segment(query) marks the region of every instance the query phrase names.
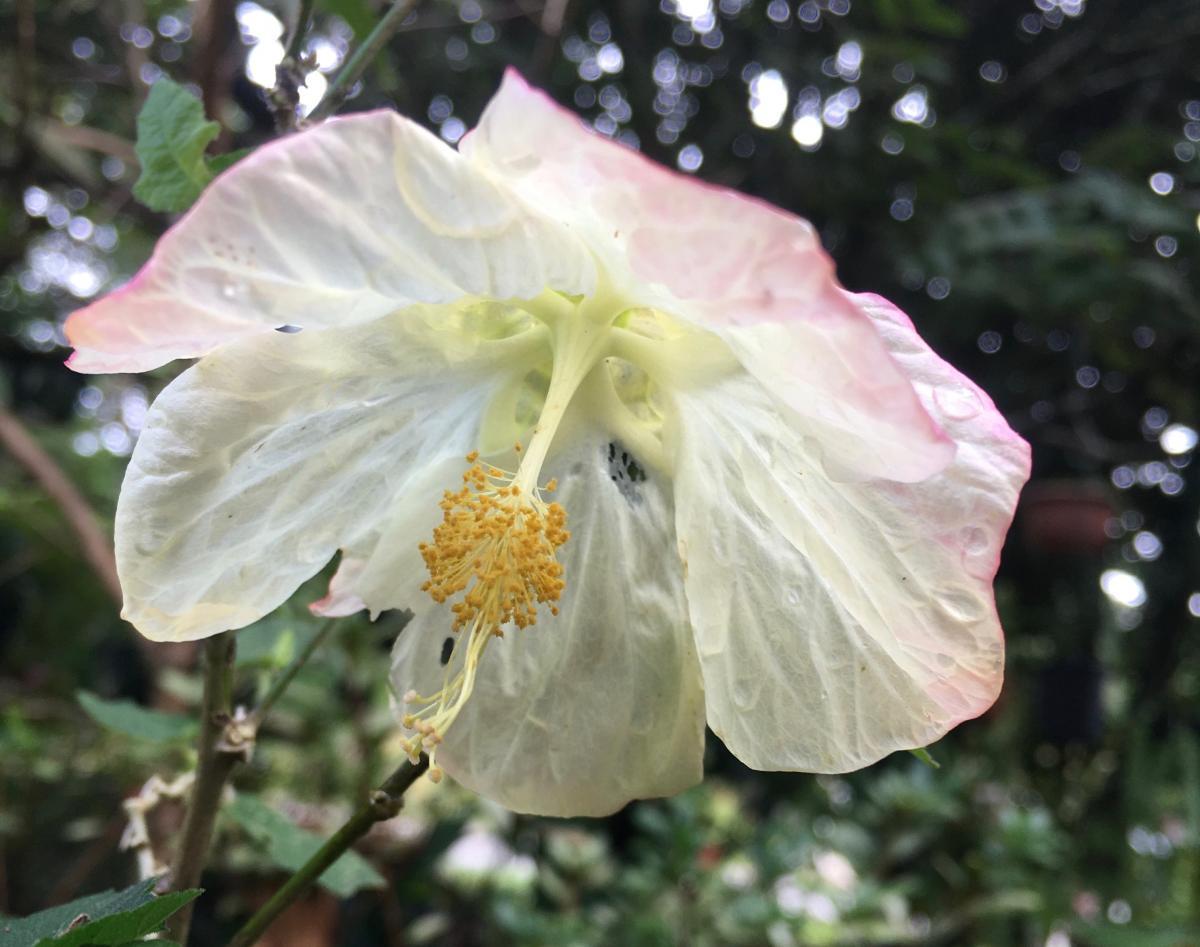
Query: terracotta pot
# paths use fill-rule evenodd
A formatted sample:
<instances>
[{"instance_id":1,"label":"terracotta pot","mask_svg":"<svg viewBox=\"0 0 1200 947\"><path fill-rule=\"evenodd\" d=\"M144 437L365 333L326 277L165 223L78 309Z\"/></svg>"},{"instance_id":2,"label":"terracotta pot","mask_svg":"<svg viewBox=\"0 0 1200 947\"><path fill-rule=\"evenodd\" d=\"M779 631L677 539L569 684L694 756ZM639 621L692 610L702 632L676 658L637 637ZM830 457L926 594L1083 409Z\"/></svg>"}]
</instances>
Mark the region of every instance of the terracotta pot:
<instances>
[{"instance_id":1,"label":"terracotta pot","mask_svg":"<svg viewBox=\"0 0 1200 947\"><path fill-rule=\"evenodd\" d=\"M1100 556L1111 539L1106 531L1107 524L1115 514L1108 486L1101 481L1057 479L1031 482L1025 489L1020 505L1022 537L1029 548L1045 553Z\"/></svg>"}]
</instances>

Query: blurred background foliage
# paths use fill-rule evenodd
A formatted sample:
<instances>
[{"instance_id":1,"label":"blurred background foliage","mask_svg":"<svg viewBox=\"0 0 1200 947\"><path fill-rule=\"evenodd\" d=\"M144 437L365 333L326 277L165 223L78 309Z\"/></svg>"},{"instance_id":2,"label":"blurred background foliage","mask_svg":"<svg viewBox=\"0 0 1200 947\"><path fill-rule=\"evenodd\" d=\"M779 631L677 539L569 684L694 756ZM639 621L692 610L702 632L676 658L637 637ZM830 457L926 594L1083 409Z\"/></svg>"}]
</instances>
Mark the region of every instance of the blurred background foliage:
<instances>
[{"instance_id":1,"label":"blurred background foliage","mask_svg":"<svg viewBox=\"0 0 1200 947\"><path fill-rule=\"evenodd\" d=\"M684 172L759 195L815 221L847 287L892 297L945 357L981 383L1034 448L1034 475L1010 537L997 589L1009 642L1007 684L998 706L933 748L937 771L903 753L846 778L750 773L711 739L705 784L674 799L637 803L608 820L553 821L509 815L453 787L418 784L403 815L369 835L347 876L294 907L264 944L772 944L1191 945L1200 943L1200 479L1192 462L1200 420L1197 252L1200 247L1200 7L1187 0L430 0L420 4L356 88L346 108L395 107L455 143L476 119L507 65L514 65L598 129ZM0 363L3 379L0 451L0 914L21 915L138 877L134 853L119 850L130 798L155 774L169 783L195 763L187 722L200 693L194 648L143 643L117 616L110 577L78 533L80 511L54 492L53 472L65 473L107 531L123 467L152 396L178 368L138 377L80 377L63 368L62 317L132 275L170 220L133 201L135 115L151 84L164 74L190 84L222 127L214 152L255 146L274 135L266 94L298 4L274 0L0 0ZM235 783L240 801L224 815L193 942L218 945L279 882L298 832L326 833L398 757L384 683L388 648L401 622L388 616L376 625L351 621L298 677ZM314 68L300 97L306 109L382 11L376 0L319 0L306 48ZM315 631L300 594L293 606L239 635L239 695L245 699ZM146 815L157 857L165 858L180 812L169 798Z\"/></svg>"}]
</instances>

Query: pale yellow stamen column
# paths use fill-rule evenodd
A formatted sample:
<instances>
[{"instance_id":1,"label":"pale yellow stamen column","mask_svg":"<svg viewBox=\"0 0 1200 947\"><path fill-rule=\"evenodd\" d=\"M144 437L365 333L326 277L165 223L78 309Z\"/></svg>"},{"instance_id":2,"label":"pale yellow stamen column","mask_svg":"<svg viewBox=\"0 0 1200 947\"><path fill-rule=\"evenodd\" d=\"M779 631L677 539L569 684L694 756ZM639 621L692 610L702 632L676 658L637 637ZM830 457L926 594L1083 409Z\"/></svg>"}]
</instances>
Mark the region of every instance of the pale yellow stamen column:
<instances>
[{"instance_id":1,"label":"pale yellow stamen column","mask_svg":"<svg viewBox=\"0 0 1200 947\"><path fill-rule=\"evenodd\" d=\"M403 696L410 710L403 718L404 726L416 732L405 745L414 761L422 750L431 756L430 776L436 781L442 774L436 763L437 747L471 695L483 653L492 637L502 636L505 624L523 628L536 623L538 605L547 605L554 615L565 584L556 550L569 538L564 507L542 497L556 488L554 481L538 487L540 472L556 432L580 383L607 352L611 331L609 322L594 317L595 307L552 295L530 310L550 327L553 343L553 367L544 405L526 450L514 445L521 461L515 474L480 462L476 451L468 456L461 490L446 491L441 502L443 521L434 531L432 542L419 545L431 578L423 587L440 604L462 596L451 605L451 630L466 635L456 643L439 692L427 697L411 691Z\"/></svg>"}]
</instances>

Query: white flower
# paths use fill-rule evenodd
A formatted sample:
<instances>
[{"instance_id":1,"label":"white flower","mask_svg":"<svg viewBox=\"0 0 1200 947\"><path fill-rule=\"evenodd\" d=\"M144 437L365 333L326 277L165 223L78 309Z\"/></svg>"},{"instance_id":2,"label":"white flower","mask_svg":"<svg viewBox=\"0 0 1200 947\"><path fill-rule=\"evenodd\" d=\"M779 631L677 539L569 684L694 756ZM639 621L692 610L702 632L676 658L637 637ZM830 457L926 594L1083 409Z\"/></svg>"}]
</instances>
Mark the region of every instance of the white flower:
<instances>
[{"instance_id":1,"label":"white flower","mask_svg":"<svg viewBox=\"0 0 1200 947\"><path fill-rule=\"evenodd\" d=\"M327 615L410 607L417 615L398 640L392 677L421 743L462 783L516 810L567 815L610 813L632 798L673 793L700 779L705 721L751 767L836 773L866 765L897 749L922 746L990 706L1001 684L1004 650L990 585L1028 461L1028 450L980 390L927 349L906 317L881 299L841 291L811 226L786 212L670 172L595 136L512 73L458 153L394 112L340 118L260 149L217 180L126 288L73 315L67 326L78 371L141 371L176 358L203 356L157 398L129 466L117 513L117 552L127 618L152 639L191 639L246 625L271 611L342 550L329 595L313 607ZM443 489L462 487L463 456L478 452L480 470L439 510ZM455 641L448 668L441 665L445 639Z\"/></svg>"}]
</instances>

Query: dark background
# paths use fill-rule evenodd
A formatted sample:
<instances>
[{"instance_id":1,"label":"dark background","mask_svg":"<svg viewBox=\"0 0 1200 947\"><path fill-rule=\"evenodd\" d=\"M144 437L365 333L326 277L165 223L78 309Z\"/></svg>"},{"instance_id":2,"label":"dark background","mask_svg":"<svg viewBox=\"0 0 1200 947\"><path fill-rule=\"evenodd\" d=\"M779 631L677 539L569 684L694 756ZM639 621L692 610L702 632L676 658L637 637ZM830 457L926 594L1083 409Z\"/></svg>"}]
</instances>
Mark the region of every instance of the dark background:
<instances>
[{"instance_id":1,"label":"dark background","mask_svg":"<svg viewBox=\"0 0 1200 947\"><path fill-rule=\"evenodd\" d=\"M712 740L705 785L672 800L636 803L608 821L515 819L452 788L417 793L398 826L372 836L366 850L389 884L341 902L324 893L302 902L270 944L799 944L1180 945L1200 943L1200 664L1200 484L1192 459L1198 418L1197 250L1200 246L1200 5L1184 0L760 0L425 2L385 48L346 109L391 105L455 141L477 118L509 63L595 124L662 162L765 198L815 221L847 287L893 298L941 354L980 383L1033 448L1034 465L996 586L1009 644L1006 688L996 708L932 748L938 771L903 753L848 778L749 773ZM63 470L108 530L119 478L148 400L177 367L140 377L79 377L63 368L62 317L134 272L170 220L134 203L134 119L150 82L163 74L192 83L224 130L216 150L253 146L275 134L264 92L296 5L205 0L0 0L0 389L0 722L0 913L22 914L136 878L133 856L117 852L126 798L154 773L170 779L192 765L186 740L147 741L100 728L77 704L79 688L175 711L194 709L199 687L193 650L148 645L117 618L111 589L46 477ZM353 625L303 673L237 783L319 833L332 830L352 798L397 759L384 683L393 625ZM195 927L196 943L217 944L282 877L250 834L224 822ZM328 73L380 12L373 0L319 0L309 44ZM249 689L312 630L299 604L242 635L241 686ZM152 818L165 838L179 814L167 803ZM26 433L54 464L19 449Z\"/></svg>"}]
</instances>

